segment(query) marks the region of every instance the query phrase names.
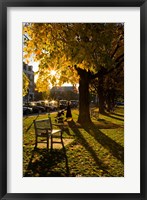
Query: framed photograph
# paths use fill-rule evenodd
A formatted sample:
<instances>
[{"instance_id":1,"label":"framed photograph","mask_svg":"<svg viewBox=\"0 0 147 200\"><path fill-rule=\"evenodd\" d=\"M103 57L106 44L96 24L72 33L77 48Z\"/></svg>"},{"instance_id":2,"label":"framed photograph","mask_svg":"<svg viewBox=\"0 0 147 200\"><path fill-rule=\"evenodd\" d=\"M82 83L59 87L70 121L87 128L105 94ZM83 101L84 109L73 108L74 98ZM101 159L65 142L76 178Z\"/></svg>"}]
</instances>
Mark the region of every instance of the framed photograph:
<instances>
[{"instance_id":1,"label":"framed photograph","mask_svg":"<svg viewBox=\"0 0 147 200\"><path fill-rule=\"evenodd\" d=\"M0 58L1 62L0 69L1 82L0 87L0 139L1 143L0 160L0 189L0 199L79 199L83 198L92 199L147 199L146 184L147 179L146 162L146 103L147 98L146 91L146 16L147 2L138 0L106 1L55 1L51 0L35 1L17 0L0 1L1 16L0 21Z\"/></svg>"}]
</instances>

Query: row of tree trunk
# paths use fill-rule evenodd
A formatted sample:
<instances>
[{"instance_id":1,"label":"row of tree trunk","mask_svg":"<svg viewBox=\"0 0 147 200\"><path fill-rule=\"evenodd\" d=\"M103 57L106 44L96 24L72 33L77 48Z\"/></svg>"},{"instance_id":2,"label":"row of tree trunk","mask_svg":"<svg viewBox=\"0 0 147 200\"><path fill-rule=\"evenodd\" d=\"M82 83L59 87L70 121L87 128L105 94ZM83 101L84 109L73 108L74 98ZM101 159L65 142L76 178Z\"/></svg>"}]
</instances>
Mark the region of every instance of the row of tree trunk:
<instances>
[{"instance_id":1,"label":"row of tree trunk","mask_svg":"<svg viewBox=\"0 0 147 200\"><path fill-rule=\"evenodd\" d=\"M90 111L89 86L90 83L93 78L92 74L88 71L84 70L85 69L76 68L80 77L79 82L79 113L78 122L82 124L83 123L91 122L90 113ZM104 82L105 70L101 69L103 70L100 70L97 76L98 78L98 87L97 89L99 101L98 105L100 114L104 114L106 110L106 102L107 104L107 111L111 111L113 108L115 104L114 100L115 96L113 89L108 90L107 99L106 96L103 85L104 85Z\"/></svg>"}]
</instances>

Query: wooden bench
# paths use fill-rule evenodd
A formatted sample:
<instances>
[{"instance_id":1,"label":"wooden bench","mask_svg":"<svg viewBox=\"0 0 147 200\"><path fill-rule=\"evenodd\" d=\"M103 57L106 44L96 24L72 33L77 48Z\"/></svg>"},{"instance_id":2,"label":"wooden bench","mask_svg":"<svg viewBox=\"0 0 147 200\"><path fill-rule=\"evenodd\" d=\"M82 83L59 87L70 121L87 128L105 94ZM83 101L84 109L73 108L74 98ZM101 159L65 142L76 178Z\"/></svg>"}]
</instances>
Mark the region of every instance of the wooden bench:
<instances>
[{"instance_id":1,"label":"wooden bench","mask_svg":"<svg viewBox=\"0 0 147 200\"><path fill-rule=\"evenodd\" d=\"M99 111L95 108L91 108L90 112L90 116L96 119L97 121L99 118Z\"/></svg>"},{"instance_id":2,"label":"wooden bench","mask_svg":"<svg viewBox=\"0 0 147 200\"><path fill-rule=\"evenodd\" d=\"M62 135L63 131L62 128L63 127L59 125L61 124L54 124L51 122L51 118L49 117L50 118L39 120L34 120L35 136L35 146L37 149L37 144L40 143L46 143L47 145L47 149L49 149L49 139L51 142L51 151L53 148L53 143L61 143L64 148L63 140ZM61 140L59 141L55 141L54 138L58 138ZM41 138L44 139L46 140L41 140ZM56 126L58 128L53 128ZM39 139L40 137L40 141Z\"/></svg>"}]
</instances>

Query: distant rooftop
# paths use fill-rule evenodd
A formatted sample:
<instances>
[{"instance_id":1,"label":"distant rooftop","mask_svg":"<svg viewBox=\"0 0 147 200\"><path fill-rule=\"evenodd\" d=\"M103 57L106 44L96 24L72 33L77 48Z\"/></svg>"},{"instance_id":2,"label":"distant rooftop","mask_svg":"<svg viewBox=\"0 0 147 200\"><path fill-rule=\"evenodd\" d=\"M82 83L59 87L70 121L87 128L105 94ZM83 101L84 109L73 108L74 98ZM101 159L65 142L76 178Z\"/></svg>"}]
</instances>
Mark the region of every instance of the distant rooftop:
<instances>
[{"instance_id":1,"label":"distant rooftop","mask_svg":"<svg viewBox=\"0 0 147 200\"><path fill-rule=\"evenodd\" d=\"M54 87L50 90L55 91L73 91L74 89L74 87L72 86L63 86L59 87Z\"/></svg>"}]
</instances>

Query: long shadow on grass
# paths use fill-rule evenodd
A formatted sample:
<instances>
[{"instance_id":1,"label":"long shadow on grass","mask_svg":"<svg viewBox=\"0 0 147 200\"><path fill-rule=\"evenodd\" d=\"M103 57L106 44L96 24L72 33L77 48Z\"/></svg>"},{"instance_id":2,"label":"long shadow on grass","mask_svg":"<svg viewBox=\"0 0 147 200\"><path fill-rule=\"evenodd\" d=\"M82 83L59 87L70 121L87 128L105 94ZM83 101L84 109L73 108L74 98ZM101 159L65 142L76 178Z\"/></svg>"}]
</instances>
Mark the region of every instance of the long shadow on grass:
<instances>
[{"instance_id":1,"label":"long shadow on grass","mask_svg":"<svg viewBox=\"0 0 147 200\"><path fill-rule=\"evenodd\" d=\"M124 114L122 114L112 113L112 114L117 116L120 117L124 117Z\"/></svg>"},{"instance_id":2,"label":"long shadow on grass","mask_svg":"<svg viewBox=\"0 0 147 200\"><path fill-rule=\"evenodd\" d=\"M120 118L110 115L112 114L104 113L106 114L102 114L104 115L117 120L123 121L125 120Z\"/></svg>"},{"instance_id":3,"label":"long shadow on grass","mask_svg":"<svg viewBox=\"0 0 147 200\"><path fill-rule=\"evenodd\" d=\"M24 115L23 120L25 120L29 117L27 116L25 116Z\"/></svg>"},{"instance_id":4,"label":"long shadow on grass","mask_svg":"<svg viewBox=\"0 0 147 200\"><path fill-rule=\"evenodd\" d=\"M110 176L112 175L107 171L108 167L108 166L103 163L97 156L96 152L94 151L92 147L90 147L88 143L85 139L82 134L79 130L75 122L74 121L70 121L68 122L70 129L71 127L71 129L75 134L75 135L80 143L84 146L86 150L90 153L94 160L97 165L98 166L107 174Z\"/></svg>"},{"instance_id":5,"label":"long shadow on grass","mask_svg":"<svg viewBox=\"0 0 147 200\"><path fill-rule=\"evenodd\" d=\"M24 177L68 177L69 175L69 170L67 157L65 148L58 150L60 149L55 149L51 151L50 151L46 149L39 149L35 148L32 152L32 155L30 160L26 171L24 175ZM63 166L58 167L59 163L60 164L63 163Z\"/></svg>"},{"instance_id":6,"label":"long shadow on grass","mask_svg":"<svg viewBox=\"0 0 147 200\"><path fill-rule=\"evenodd\" d=\"M64 131L67 135L72 136L74 135L72 134L71 134L68 128L65 128Z\"/></svg>"},{"instance_id":7,"label":"long shadow on grass","mask_svg":"<svg viewBox=\"0 0 147 200\"><path fill-rule=\"evenodd\" d=\"M102 146L109 150L111 154L123 163L124 163L124 148L113 140L103 133L98 129L98 125L97 127L94 123L88 123L90 124L85 124L81 126L90 134L90 135L94 137L95 140L99 142Z\"/></svg>"},{"instance_id":8,"label":"long shadow on grass","mask_svg":"<svg viewBox=\"0 0 147 200\"><path fill-rule=\"evenodd\" d=\"M26 134L32 126L33 124L33 122L32 122L28 128L27 127ZM33 121L36 120L39 116L39 113L37 116Z\"/></svg>"}]
</instances>

